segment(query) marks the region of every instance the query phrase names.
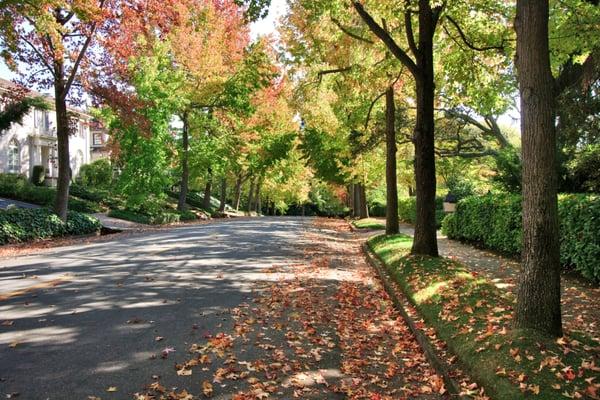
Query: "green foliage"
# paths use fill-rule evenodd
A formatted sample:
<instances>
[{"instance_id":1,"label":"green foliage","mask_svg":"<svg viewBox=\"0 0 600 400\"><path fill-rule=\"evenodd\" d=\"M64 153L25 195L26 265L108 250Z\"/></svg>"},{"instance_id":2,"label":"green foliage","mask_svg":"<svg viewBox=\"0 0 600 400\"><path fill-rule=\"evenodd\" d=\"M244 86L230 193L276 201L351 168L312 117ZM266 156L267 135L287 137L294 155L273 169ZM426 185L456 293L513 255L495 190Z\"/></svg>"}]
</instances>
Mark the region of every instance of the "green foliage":
<instances>
[{"instance_id":1,"label":"green foliage","mask_svg":"<svg viewBox=\"0 0 600 400\"><path fill-rule=\"evenodd\" d=\"M476 243L486 248L513 255L520 254L522 247L522 233L521 196L512 194L492 194L484 196L472 196L458 202L456 213L447 216L443 222L442 230L449 238L463 240ZM600 282L600 235L600 197L593 195L569 194L559 196L560 241L561 245L561 262L565 268L572 268L588 279Z\"/></svg>"},{"instance_id":2,"label":"green foliage","mask_svg":"<svg viewBox=\"0 0 600 400\"><path fill-rule=\"evenodd\" d=\"M511 193L521 193L522 162L520 158L519 149L511 147L498 151L498 155L494 159L495 163L496 175L491 179L500 190Z\"/></svg>"},{"instance_id":3,"label":"green foliage","mask_svg":"<svg viewBox=\"0 0 600 400\"><path fill-rule=\"evenodd\" d=\"M312 128L306 128L303 132L302 143L300 147L306 158L315 171L317 176L325 181L340 184L344 184L348 177L341 166L349 165L349 161L344 154L344 145L334 137L320 130Z\"/></svg>"},{"instance_id":4,"label":"green foliage","mask_svg":"<svg viewBox=\"0 0 600 400\"><path fill-rule=\"evenodd\" d=\"M591 145L587 147L576 156L569 166L569 174L572 181L574 191L581 192L589 192L600 193L600 144L598 145Z\"/></svg>"},{"instance_id":5,"label":"green foliage","mask_svg":"<svg viewBox=\"0 0 600 400\"><path fill-rule=\"evenodd\" d=\"M24 177L19 175L9 174L0 174L0 196L12 199L48 207L52 207L54 203L56 194L56 189L42 186L35 186ZM69 209L80 212L89 213L96 213L102 211L101 206L95 203L72 196L69 196Z\"/></svg>"},{"instance_id":6,"label":"green foliage","mask_svg":"<svg viewBox=\"0 0 600 400\"><path fill-rule=\"evenodd\" d=\"M448 188L450 194L457 200L473 195L475 191L475 187L472 181L460 175L453 175L447 179L446 184Z\"/></svg>"},{"instance_id":7,"label":"green foliage","mask_svg":"<svg viewBox=\"0 0 600 400\"><path fill-rule=\"evenodd\" d=\"M158 211L151 214L137 212L126 209L114 209L108 212L108 216L126 220L143 224L154 225L166 224L179 222L182 219L180 213L176 212ZM185 212L183 220L187 220L191 216Z\"/></svg>"},{"instance_id":8,"label":"green foliage","mask_svg":"<svg viewBox=\"0 0 600 400\"><path fill-rule=\"evenodd\" d=\"M53 213L47 209L22 209L14 208L6 210L0 210L0 244L15 243L68 235L80 235L96 233L100 232L101 224L97 219L91 216L73 211L69 212L66 225Z\"/></svg>"},{"instance_id":9,"label":"green foliage","mask_svg":"<svg viewBox=\"0 0 600 400\"><path fill-rule=\"evenodd\" d=\"M49 109L47 101L41 97L28 97L18 101L14 101L7 104L3 110L0 110L0 133L1 133L10 128L13 123L21 124L25 114L26 116L33 107L45 110Z\"/></svg>"},{"instance_id":10,"label":"green foliage","mask_svg":"<svg viewBox=\"0 0 600 400\"><path fill-rule=\"evenodd\" d=\"M520 254L522 238L521 207L521 195L505 194L494 195L466 197L457 204L457 209L453 216L443 222L443 231L450 239L461 239L480 244L485 247L509 254Z\"/></svg>"},{"instance_id":11,"label":"green foliage","mask_svg":"<svg viewBox=\"0 0 600 400\"><path fill-rule=\"evenodd\" d=\"M77 181L85 186L97 188L106 188L111 185L113 176L113 170L109 160L105 159L100 159L88 164L86 164L81 167Z\"/></svg>"},{"instance_id":12,"label":"green foliage","mask_svg":"<svg viewBox=\"0 0 600 400\"><path fill-rule=\"evenodd\" d=\"M399 218L401 221L413 224L416 222L416 197L409 197L405 198L401 198L398 200ZM435 201L436 207L436 226L439 228L442 224L445 214L443 210L443 204L444 198L438 196Z\"/></svg>"},{"instance_id":13,"label":"green foliage","mask_svg":"<svg viewBox=\"0 0 600 400\"><path fill-rule=\"evenodd\" d=\"M378 201L376 202L372 202L369 206L369 215L373 217L385 217L386 215L386 206L385 202L382 202Z\"/></svg>"},{"instance_id":14,"label":"green foliage","mask_svg":"<svg viewBox=\"0 0 600 400\"><path fill-rule=\"evenodd\" d=\"M43 185L45 178L45 170L44 166L40 165L35 165L33 168L32 172L31 181L34 185L39 186Z\"/></svg>"}]
</instances>

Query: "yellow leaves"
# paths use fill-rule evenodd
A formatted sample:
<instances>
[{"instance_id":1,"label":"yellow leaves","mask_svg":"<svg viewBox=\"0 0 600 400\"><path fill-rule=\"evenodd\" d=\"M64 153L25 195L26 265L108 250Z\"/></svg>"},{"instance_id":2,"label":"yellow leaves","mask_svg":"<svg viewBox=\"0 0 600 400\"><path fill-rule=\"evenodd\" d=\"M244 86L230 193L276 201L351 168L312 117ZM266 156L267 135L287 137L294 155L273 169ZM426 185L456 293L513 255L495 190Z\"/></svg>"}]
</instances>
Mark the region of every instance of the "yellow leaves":
<instances>
[{"instance_id":1,"label":"yellow leaves","mask_svg":"<svg viewBox=\"0 0 600 400\"><path fill-rule=\"evenodd\" d=\"M213 387L211 383L207 381L203 381L202 384L202 392L205 397L211 397L213 394Z\"/></svg>"},{"instance_id":2,"label":"yellow leaves","mask_svg":"<svg viewBox=\"0 0 600 400\"><path fill-rule=\"evenodd\" d=\"M106 392L117 392L118 390L118 388L114 386L109 386L106 390Z\"/></svg>"},{"instance_id":3,"label":"yellow leaves","mask_svg":"<svg viewBox=\"0 0 600 400\"><path fill-rule=\"evenodd\" d=\"M15 348L21 343L18 341L13 341L15 342L11 342L9 345L10 348Z\"/></svg>"}]
</instances>

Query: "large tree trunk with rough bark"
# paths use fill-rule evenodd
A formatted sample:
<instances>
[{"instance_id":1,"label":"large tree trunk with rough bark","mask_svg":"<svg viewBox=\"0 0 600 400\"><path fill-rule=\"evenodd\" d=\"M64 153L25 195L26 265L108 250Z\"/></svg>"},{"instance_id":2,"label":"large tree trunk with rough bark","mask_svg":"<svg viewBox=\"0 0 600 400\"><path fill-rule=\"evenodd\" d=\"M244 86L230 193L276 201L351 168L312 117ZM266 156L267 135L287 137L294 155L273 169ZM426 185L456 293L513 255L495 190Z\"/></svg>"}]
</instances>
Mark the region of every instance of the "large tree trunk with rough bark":
<instances>
[{"instance_id":1,"label":"large tree trunk with rough bark","mask_svg":"<svg viewBox=\"0 0 600 400\"><path fill-rule=\"evenodd\" d=\"M421 255L438 256L438 251L436 235L435 197L436 189L434 131L434 108L435 92L433 54L433 38L435 30L432 14L428 1L421 0L419 14L419 52L416 57L419 74L415 77L417 101L416 122L414 135L415 155L416 207L416 217L414 239L411 253Z\"/></svg>"},{"instance_id":2,"label":"large tree trunk with rough bark","mask_svg":"<svg viewBox=\"0 0 600 400\"><path fill-rule=\"evenodd\" d=\"M395 120L395 110L394 89L391 85L386 92L386 204L386 234L399 234L398 200L397 181L397 170L396 154L397 150L396 143Z\"/></svg>"},{"instance_id":3,"label":"large tree trunk with rough bark","mask_svg":"<svg viewBox=\"0 0 600 400\"><path fill-rule=\"evenodd\" d=\"M224 175L221 179L220 203L219 210L220 212L224 212L226 207L227 187L227 180L225 176Z\"/></svg>"},{"instance_id":4,"label":"large tree trunk with rough bark","mask_svg":"<svg viewBox=\"0 0 600 400\"><path fill-rule=\"evenodd\" d=\"M364 185L359 183L358 187L359 203L359 217L362 219L367 218L369 217L367 200L366 197L366 190Z\"/></svg>"},{"instance_id":5,"label":"large tree trunk with rough bark","mask_svg":"<svg viewBox=\"0 0 600 400\"><path fill-rule=\"evenodd\" d=\"M184 211L187 210L187 206L186 201L188 192L189 174L189 166L188 162L189 156L189 137L187 115L183 115L182 119L183 124L182 135L182 151L181 160L182 172L179 192L178 205L177 209L180 211Z\"/></svg>"},{"instance_id":6,"label":"large tree trunk with rough bark","mask_svg":"<svg viewBox=\"0 0 600 400\"><path fill-rule=\"evenodd\" d=\"M523 194L523 233L522 272L519 279L515 312L515 327L533 329L552 336L562 336L560 296L560 253L557 203L556 148L554 82L550 68L548 34L549 0L518 0L515 27L517 34L517 55L516 59L521 103L522 154L523 168L522 188Z\"/></svg>"},{"instance_id":7,"label":"large tree trunk with rough bark","mask_svg":"<svg viewBox=\"0 0 600 400\"><path fill-rule=\"evenodd\" d=\"M212 180L213 178L211 169L209 169L208 174L208 178L205 187L203 202L203 208L206 210L210 210L211 206L212 184Z\"/></svg>"},{"instance_id":8,"label":"large tree trunk with rough bark","mask_svg":"<svg viewBox=\"0 0 600 400\"><path fill-rule=\"evenodd\" d=\"M66 101L66 93L64 93L64 83L62 78L55 82L55 108L57 124L57 140L58 162L58 174L57 189L55 201L54 210L61 220L67 222L69 190L71 177L69 146L69 122ZM60 70L62 75L62 66L55 67Z\"/></svg>"},{"instance_id":9,"label":"large tree trunk with rough bark","mask_svg":"<svg viewBox=\"0 0 600 400\"><path fill-rule=\"evenodd\" d=\"M234 204L236 212L237 211L239 211L240 203L241 199L243 178L242 177L242 173L240 172L237 176L235 187L235 196L234 200L235 204Z\"/></svg>"}]
</instances>

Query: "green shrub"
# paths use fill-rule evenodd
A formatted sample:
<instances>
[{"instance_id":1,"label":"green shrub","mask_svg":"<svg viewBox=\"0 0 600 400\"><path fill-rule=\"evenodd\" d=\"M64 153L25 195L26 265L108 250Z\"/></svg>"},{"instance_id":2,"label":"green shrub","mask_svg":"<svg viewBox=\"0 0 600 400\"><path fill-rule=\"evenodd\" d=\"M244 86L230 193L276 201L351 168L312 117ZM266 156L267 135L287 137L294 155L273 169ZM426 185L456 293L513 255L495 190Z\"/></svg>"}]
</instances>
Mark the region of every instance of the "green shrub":
<instances>
[{"instance_id":1,"label":"green shrub","mask_svg":"<svg viewBox=\"0 0 600 400\"><path fill-rule=\"evenodd\" d=\"M61 236L68 235L79 235L95 233L99 232L101 225L97 219L88 215L75 212L69 212L66 225L53 213L47 209L22 209L14 208L6 210L0 210L0 244L15 243Z\"/></svg>"},{"instance_id":2,"label":"green shrub","mask_svg":"<svg viewBox=\"0 0 600 400\"><path fill-rule=\"evenodd\" d=\"M88 164L84 164L81 168L77 179L82 185L91 187L106 188L112 184L113 170L109 161L105 159L100 159Z\"/></svg>"},{"instance_id":3,"label":"green shrub","mask_svg":"<svg viewBox=\"0 0 600 400\"><path fill-rule=\"evenodd\" d=\"M173 223L179 222L182 219L180 213L163 211L152 215L138 212L126 209L113 209L108 214L108 216L143 224L154 225ZM189 217L187 213L184 216Z\"/></svg>"},{"instance_id":4,"label":"green shrub","mask_svg":"<svg viewBox=\"0 0 600 400\"><path fill-rule=\"evenodd\" d=\"M569 174L573 183L575 191L588 192L600 193L600 170L598 167L600 164L600 145L590 145L577 155L574 160L570 163Z\"/></svg>"},{"instance_id":5,"label":"green shrub","mask_svg":"<svg viewBox=\"0 0 600 400\"><path fill-rule=\"evenodd\" d=\"M405 198L400 198L398 202L399 218L401 221L413 224L416 222L416 197L409 197ZM436 205L436 225L438 228L441 227L445 214L443 210L443 197L436 197L435 203Z\"/></svg>"},{"instance_id":6,"label":"green shrub","mask_svg":"<svg viewBox=\"0 0 600 400\"><path fill-rule=\"evenodd\" d=\"M52 188L34 185L22 176L11 174L0 174L0 196L12 199L47 207L53 207L56 194L56 189ZM101 212L101 208L98 204L71 196L69 197L69 209L80 212L91 213Z\"/></svg>"},{"instance_id":7,"label":"green shrub","mask_svg":"<svg viewBox=\"0 0 600 400\"><path fill-rule=\"evenodd\" d=\"M39 186L43 185L45 178L45 170L44 166L40 165L34 165L33 168L32 172L31 181L34 185Z\"/></svg>"},{"instance_id":8,"label":"green shrub","mask_svg":"<svg viewBox=\"0 0 600 400\"><path fill-rule=\"evenodd\" d=\"M194 212L190 211L177 211L178 215L179 214L181 222L182 221L190 221L195 220L198 218L196 214Z\"/></svg>"},{"instance_id":9,"label":"green shrub","mask_svg":"<svg viewBox=\"0 0 600 400\"><path fill-rule=\"evenodd\" d=\"M385 217L386 215L386 204L378 202L375 202L369 205L369 215L372 217Z\"/></svg>"},{"instance_id":10,"label":"green shrub","mask_svg":"<svg viewBox=\"0 0 600 400\"><path fill-rule=\"evenodd\" d=\"M463 199L458 203L456 213L447 216L443 223L442 230L450 238L477 243L483 247L512 255L519 255L522 248L522 231L521 196L510 194L490 194L483 196L474 196ZM600 197L594 195L570 194L559 196L560 237L561 249L561 263L567 268L573 268L588 279L600 282L600 229Z\"/></svg>"}]
</instances>

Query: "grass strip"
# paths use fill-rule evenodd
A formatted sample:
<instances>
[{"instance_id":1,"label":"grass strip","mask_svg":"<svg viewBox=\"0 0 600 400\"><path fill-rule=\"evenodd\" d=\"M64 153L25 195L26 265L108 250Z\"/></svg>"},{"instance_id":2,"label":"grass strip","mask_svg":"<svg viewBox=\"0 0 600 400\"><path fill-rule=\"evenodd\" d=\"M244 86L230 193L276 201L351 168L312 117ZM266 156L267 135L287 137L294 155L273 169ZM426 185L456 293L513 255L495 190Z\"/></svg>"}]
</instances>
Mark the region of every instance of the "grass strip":
<instances>
[{"instance_id":1,"label":"grass strip","mask_svg":"<svg viewBox=\"0 0 600 400\"><path fill-rule=\"evenodd\" d=\"M485 387L487 393L496 400L534 398L546 399L587 398L596 399L600 392L599 369L600 350L598 343L586 336L575 332L558 339L546 338L532 331L512 330L511 323L515 299L512 294L454 260L409 255L413 239L405 235L382 235L370 239L367 243L370 249L383 263L428 325L436 330L439 338L445 341L450 349L477 382Z\"/></svg>"},{"instance_id":2,"label":"grass strip","mask_svg":"<svg viewBox=\"0 0 600 400\"><path fill-rule=\"evenodd\" d=\"M385 229L385 224L383 224L378 220L371 218L366 218L364 219L356 220L352 222L353 226L358 229L362 229L377 230Z\"/></svg>"}]
</instances>

